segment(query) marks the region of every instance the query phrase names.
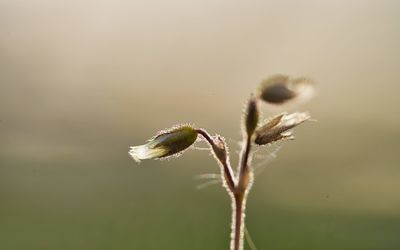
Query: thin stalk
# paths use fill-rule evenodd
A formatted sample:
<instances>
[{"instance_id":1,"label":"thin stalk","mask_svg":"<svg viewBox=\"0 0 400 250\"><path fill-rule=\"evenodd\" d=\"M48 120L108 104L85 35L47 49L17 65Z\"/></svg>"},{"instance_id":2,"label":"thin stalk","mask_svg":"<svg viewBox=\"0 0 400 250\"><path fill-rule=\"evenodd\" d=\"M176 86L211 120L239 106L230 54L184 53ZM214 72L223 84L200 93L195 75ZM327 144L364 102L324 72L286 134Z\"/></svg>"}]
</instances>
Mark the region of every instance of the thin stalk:
<instances>
[{"instance_id":1,"label":"thin stalk","mask_svg":"<svg viewBox=\"0 0 400 250\"><path fill-rule=\"evenodd\" d=\"M221 164L222 166L223 180L226 184L229 191L227 192L233 192L235 185L236 180L231 167L230 164L225 148L223 149L226 156L225 158L221 157L218 157L218 152L215 151L220 147L214 142L214 141L207 131L203 129L196 129L197 132L204 138L205 138L208 143L213 151L216 157Z\"/></svg>"},{"instance_id":2,"label":"thin stalk","mask_svg":"<svg viewBox=\"0 0 400 250\"><path fill-rule=\"evenodd\" d=\"M250 154L251 146L251 136L246 136L245 143L242 152L241 151L239 170L239 183L240 181L246 173L247 172L249 171L249 167L248 163Z\"/></svg>"},{"instance_id":3,"label":"thin stalk","mask_svg":"<svg viewBox=\"0 0 400 250\"><path fill-rule=\"evenodd\" d=\"M232 228L230 250L243 250L244 243L245 215L245 207L247 194L251 186L253 176L248 164L251 150L251 136L246 136L244 142L240 157L240 163L238 169L237 177L236 178L229 163L229 159L224 145L217 145L218 143L210 136L208 132L202 129L195 129L208 143L212 149L217 160L221 163L222 167L221 170L223 174L223 180L226 185L228 194L230 195L232 202ZM220 154L222 149L224 154Z\"/></svg>"},{"instance_id":4,"label":"thin stalk","mask_svg":"<svg viewBox=\"0 0 400 250\"><path fill-rule=\"evenodd\" d=\"M245 199L243 196L239 195L235 195L233 199L234 199L233 204L234 202L234 209L232 217L233 222L233 226L232 230L233 236L231 243L231 250L241 250L243 249L244 241L244 231L245 203Z\"/></svg>"},{"instance_id":5,"label":"thin stalk","mask_svg":"<svg viewBox=\"0 0 400 250\"><path fill-rule=\"evenodd\" d=\"M252 250L257 250L257 248L246 226L244 229L244 231L246 242L250 248Z\"/></svg>"},{"instance_id":6,"label":"thin stalk","mask_svg":"<svg viewBox=\"0 0 400 250\"><path fill-rule=\"evenodd\" d=\"M233 212L234 221L233 236L232 242L233 246L231 244L231 250L241 250L243 249L245 221L245 206L248 192L250 190L253 179L253 175L251 171L250 172L249 160L251 149L251 135L246 135L240 157L240 162L238 170L238 182L235 188L235 192L234 199L235 209Z\"/></svg>"}]
</instances>

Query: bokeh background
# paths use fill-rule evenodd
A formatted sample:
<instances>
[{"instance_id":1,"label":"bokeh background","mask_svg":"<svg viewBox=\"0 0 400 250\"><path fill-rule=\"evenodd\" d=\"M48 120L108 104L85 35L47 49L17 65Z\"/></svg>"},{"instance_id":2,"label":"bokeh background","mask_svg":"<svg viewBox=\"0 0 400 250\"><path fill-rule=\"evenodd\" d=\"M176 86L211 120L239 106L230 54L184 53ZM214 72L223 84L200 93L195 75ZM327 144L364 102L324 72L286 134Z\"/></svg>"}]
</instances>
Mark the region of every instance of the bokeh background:
<instances>
[{"instance_id":1,"label":"bokeh background","mask_svg":"<svg viewBox=\"0 0 400 250\"><path fill-rule=\"evenodd\" d=\"M263 78L274 73L310 76L318 82L316 98L297 110L308 110L318 122L309 122L296 129L297 140L283 143L276 158L257 177L248 203L247 226L258 249L326 249L400 250L400 118L398 113L400 84L400 1L210 1L51 1L0 0L0 249L5 250L72 250L133 249L137 250L182 249L229 249L230 200L219 184L198 190L196 186L206 181L194 178L199 174L219 172L207 151L189 150L182 157L168 161L145 161L138 166L128 155L128 146L141 144L157 131L175 124L190 122L226 137L235 164L240 138L240 118L245 101ZM276 146L258 151L259 157L271 155ZM254 160L255 165L263 165L263 160ZM264 109L266 116L273 111Z\"/></svg>"}]
</instances>

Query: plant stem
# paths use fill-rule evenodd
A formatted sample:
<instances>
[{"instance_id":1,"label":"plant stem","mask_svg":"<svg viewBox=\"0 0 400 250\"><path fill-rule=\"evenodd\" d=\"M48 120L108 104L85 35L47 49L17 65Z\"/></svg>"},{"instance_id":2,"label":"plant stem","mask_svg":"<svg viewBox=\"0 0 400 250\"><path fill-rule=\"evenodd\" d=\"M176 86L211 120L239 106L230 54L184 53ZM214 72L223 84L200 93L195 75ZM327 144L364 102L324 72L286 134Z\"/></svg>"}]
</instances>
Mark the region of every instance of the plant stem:
<instances>
[{"instance_id":1,"label":"plant stem","mask_svg":"<svg viewBox=\"0 0 400 250\"><path fill-rule=\"evenodd\" d=\"M238 182L235 188L233 197L234 209L232 219L234 224L233 231L233 238L231 244L231 250L243 250L244 235L245 221L245 207L247 196L252 184L253 180L253 174L251 170L249 165L249 161L251 149L251 136L247 135L244 139L243 149L242 149L240 157L241 157L240 162L238 169Z\"/></svg>"},{"instance_id":2,"label":"plant stem","mask_svg":"<svg viewBox=\"0 0 400 250\"><path fill-rule=\"evenodd\" d=\"M234 207L232 208L234 209L232 217L233 223L232 231L231 250L242 250L243 248L244 242L243 238L244 234L244 228L245 222L244 224L245 210L245 197L241 195L234 195L233 198Z\"/></svg>"},{"instance_id":3,"label":"plant stem","mask_svg":"<svg viewBox=\"0 0 400 250\"><path fill-rule=\"evenodd\" d=\"M225 183L229 193L234 191L236 181L231 167L230 164L226 149L224 144L222 145L217 145L207 131L203 129L196 129L197 132L203 136L210 146L214 153L217 159L221 164L222 166L222 170L221 170L223 178L223 182ZM224 154L224 157L218 157L218 150L222 150ZM223 141L220 142L223 143Z\"/></svg>"},{"instance_id":4,"label":"plant stem","mask_svg":"<svg viewBox=\"0 0 400 250\"><path fill-rule=\"evenodd\" d=\"M232 228L230 250L243 250L244 241L245 215L245 207L247 194L251 187L253 179L253 174L248 164L251 150L251 135L247 135L244 140L243 148L240 156L241 157L236 179L229 162L229 158L225 146L224 141L217 137L215 140L211 137L207 131L203 129L195 129L208 143L213 151L216 158L221 164L222 179L226 186L228 194L231 196L232 208Z\"/></svg>"},{"instance_id":5,"label":"plant stem","mask_svg":"<svg viewBox=\"0 0 400 250\"><path fill-rule=\"evenodd\" d=\"M251 137L249 136L246 137L245 142L241 155L241 161L239 167L239 176L242 176L247 169L248 171L249 166L248 165L249 158L251 147Z\"/></svg>"}]
</instances>

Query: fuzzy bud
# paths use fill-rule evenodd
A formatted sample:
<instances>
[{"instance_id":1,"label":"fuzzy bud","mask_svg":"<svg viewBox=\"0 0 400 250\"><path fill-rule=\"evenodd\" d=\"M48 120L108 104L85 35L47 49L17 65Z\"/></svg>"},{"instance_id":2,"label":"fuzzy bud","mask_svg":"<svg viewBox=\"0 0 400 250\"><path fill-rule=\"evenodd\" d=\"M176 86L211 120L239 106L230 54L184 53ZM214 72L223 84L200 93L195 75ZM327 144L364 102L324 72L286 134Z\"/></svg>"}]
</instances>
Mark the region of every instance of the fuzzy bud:
<instances>
[{"instance_id":1,"label":"fuzzy bud","mask_svg":"<svg viewBox=\"0 0 400 250\"><path fill-rule=\"evenodd\" d=\"M155 159L164 158L170 156L177 155L192 145L196 141L198 133L195 129L187 125L182 126L178 126L171 129L165 131L161 131L160 133L143 145L130 147L129 153L134 160L138 162L144 159Z\"/></svg>"},{"instance_id":2,"label":"fuzzy bud","mask_svg":"<svg viewBox=\"0 0 400 250\"><path fill-rule=\"evenodd\" d=\"M259 113L257 104L257 100L252 96L249 101L247 105L247 107L245 115L245 128L248 136L251 136L254 132L257 127L259 118Z\"/></svg>"},{"instance_id":3,"label":"fuzzy bud","mask_svg":"<svg viewBox=\"0 0 400 250\"><path fill-rule=\"evenodd\" d=\"M286 103L292 100L297 100L299 99L304 100L308 99L312 96L313 92L313 81L307 78L303 77L296 78L292 78L287 75L276 74L264 80L261 84L258 93L259 98L265 102L271 104L277 105Z\"/></svg>"}]
</instances>

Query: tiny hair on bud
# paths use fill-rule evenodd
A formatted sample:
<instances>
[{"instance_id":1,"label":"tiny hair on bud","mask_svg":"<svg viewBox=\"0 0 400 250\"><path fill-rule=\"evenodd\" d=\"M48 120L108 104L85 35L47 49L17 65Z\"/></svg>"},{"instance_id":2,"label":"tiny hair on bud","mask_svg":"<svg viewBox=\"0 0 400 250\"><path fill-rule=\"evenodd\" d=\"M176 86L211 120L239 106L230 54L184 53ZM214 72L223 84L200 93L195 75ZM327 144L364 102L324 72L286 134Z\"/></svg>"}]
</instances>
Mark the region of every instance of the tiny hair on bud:
<instances>
[{"instance_id":1,"label":"tiny hair on bud","mask_svg":"<svg viewBox=\"0 0 400 250\"><path fill-rule=\"evenodd\" d=\"M245 116L245 128L248 136L251 136L254 132L257 127L259 118L259 113L257 104L257 100L253 96L248 100Z\"/></svg>"},{"instance_id":2,"label":"tiny hair on bud","mask_svg":"<svg viewBox=\"0 0 400 250\"><path fill-rule=\"evenodd\" d=\"M171 156L176 156L192 145L196 140L198 135L197 131L192 127L188 125L183 125L179 126L176 126L170 129L163 131L159 132L156 136L151 139L144 145L130 147L129 153L134 160L138 162L145 159L159 159Z\"/></svg>"}]
</instances>

